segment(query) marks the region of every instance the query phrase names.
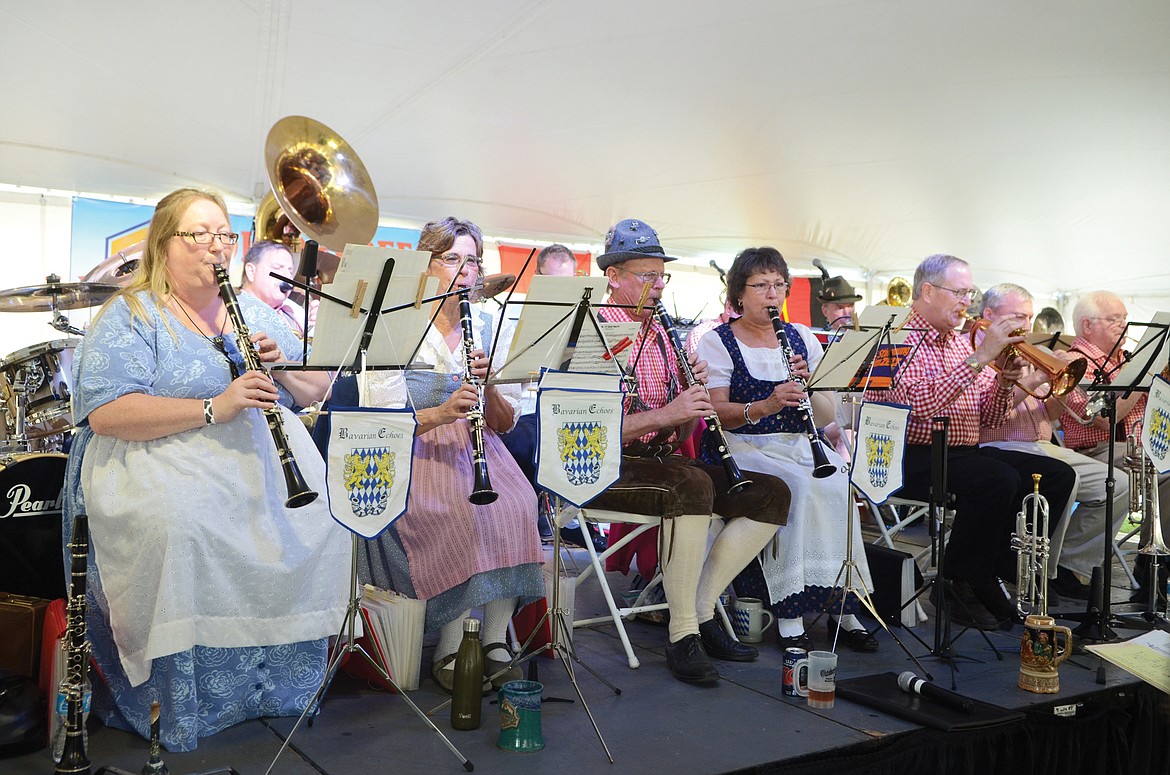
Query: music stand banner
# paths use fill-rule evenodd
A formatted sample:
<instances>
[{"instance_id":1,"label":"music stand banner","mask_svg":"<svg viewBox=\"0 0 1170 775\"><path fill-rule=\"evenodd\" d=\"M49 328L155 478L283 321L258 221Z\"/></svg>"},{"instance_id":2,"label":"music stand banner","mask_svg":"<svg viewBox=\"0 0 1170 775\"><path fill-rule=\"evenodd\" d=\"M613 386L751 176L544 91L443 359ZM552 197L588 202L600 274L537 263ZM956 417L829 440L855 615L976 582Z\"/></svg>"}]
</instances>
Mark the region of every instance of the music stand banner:
<instances>
[{"instance_id":1,"label":"music stand banner","mask_svg":"<svg viewBox=\"0 0 1170 775\"><path fill-rule=\"evenodd\" d=\"M621 470L623 399L619 378L610 376L546 371L537 399L538 434L537 441L537 484L570 504L580 506L597 496L620 477ZM551 388L546 380L549 374L572 378L598 378L613 385L613 389L576 389L569 387ZM585 379L577 384L586 385Z\"/></svg>"},{"instance_id":2,"label":"music stand banner","mask_svg":"<svg viewBox=\"0 0 1170 775\"><path fill-rule=\"evenodd\" d=\"M348 529L368 539L376 537L406 510L411 479L416 420L414 412L408 409L347 408L331 410L326 460L326 477L329 508L334 519Z\"/></svg>"},{"instance_id":3,"label":"music stand banner","mask_svg":"<svg viewBox=\"0 0 1170 775\"><path fill-rule=\"evenodd\" d=\"M1151 384L1142 428L1141 443L1151 462L1160 475L1170 471L1170 382L1160 375L1155 375Z\"/></svg>"},{"instance_id":4,"label":"music stand banner","mask_svg":"<svg viewBox=\"0 0 1170 775\"><path fill-rule=\"evenodd\" d=\"M853 484L876 505L883 503L903 486L903 467L910 407L903 405L869 402L863 402L860 411L850 477Z\"/></svg>"}]
</instances>

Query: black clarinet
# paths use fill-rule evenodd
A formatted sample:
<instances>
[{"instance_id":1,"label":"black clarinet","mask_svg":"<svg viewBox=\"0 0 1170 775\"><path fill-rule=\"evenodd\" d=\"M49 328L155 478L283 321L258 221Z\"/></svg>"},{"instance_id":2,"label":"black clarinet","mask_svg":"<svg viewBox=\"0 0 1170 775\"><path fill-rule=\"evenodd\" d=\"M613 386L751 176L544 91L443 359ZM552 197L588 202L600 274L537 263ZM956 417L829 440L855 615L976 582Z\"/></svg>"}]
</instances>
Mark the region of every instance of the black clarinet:
<instances>
[{"instance_id":1,"label":"black clarinet","mask_svg":"<svg viewBox=\"0 0 1170 775\"><path fill-rule=\"evenodd\" d=\"M90 775L90 765L85 748L85 710L89 654L86 626L86 594L87 561L89 542L87 517L82 513L75 517L70 547L71 561L71 586L67 609L67 628L65 636L66 658L65 674L60 682L58 693L65 698L66 712L64 727L65 736L61 757L54 770L57 774Z\"/></svg>"},{"instance_id":2,"label":"black clarinet","mask_svg":"<svg viewBox=\"0 0 1170 775\"><path fill-rule=\"evenodd\" d=\"M717 414L713 414L703 418L706 428L706 432L711 438L730 483L729 492L735 493L751 485L752 481L745 478L735 461L729 449L725 435ZM669 337L681 369L689 387L702 384L696 377L691 366L679 335L671 319L659 299L655 303L655 314Z\"/></svg>"},{"instance_id":3,"label":"black clarinet","mask_svg":"<svg viewBox=\"0 0 1170 775\"><path fill-rule=\"evenodd\" d=\"M318 493L310 489L303 477L294 457L285 431L279 405L275 403L272 407L263 410L271 435L277 450L286 485L287 498L284 505L288 508L299 508L312 502L318 497ZM213 266L220 293L237 336L240 350L247 370L265 373L258 353L250 337L250 333L230 281L226 268L217 264Z\"/></svg>"},{"instance_id":4,"label":"black clarinet","mask_svg":"<svg viewBox=\"0 0 1170 775\"><path fill-rule=\"evenodd\" d=\"M809 440L814 463L813 472L814 478L826 478L837 472L837 467L829 460L825 445L816 428L810 400L806 393L797 408L805 428L805 432ZM807 390L807 383L795 373L792 366L794 353L785 331L778 307L769 307L768 312L779 346L780 351L785 361L791 380L803 390Z\"/></svg>"},{"instance_id":5,"label":"black clarinet","mask_svg":"<svg viewBox=\"0 0 1170 775\"><path fill-rule=\"evenodd\" d=\"M474 486L468 500L475 505L485 505L494 502L498 497L498 493L492 489L487 466L484 431L486 418L483 393L471 371L472 353L475 348L474 344L469 291L460 293L459 308L465 366L464 382L475 387L479 393L477 403L466 413L470 428L473 454Z\"/></svg>"}]
</instances>

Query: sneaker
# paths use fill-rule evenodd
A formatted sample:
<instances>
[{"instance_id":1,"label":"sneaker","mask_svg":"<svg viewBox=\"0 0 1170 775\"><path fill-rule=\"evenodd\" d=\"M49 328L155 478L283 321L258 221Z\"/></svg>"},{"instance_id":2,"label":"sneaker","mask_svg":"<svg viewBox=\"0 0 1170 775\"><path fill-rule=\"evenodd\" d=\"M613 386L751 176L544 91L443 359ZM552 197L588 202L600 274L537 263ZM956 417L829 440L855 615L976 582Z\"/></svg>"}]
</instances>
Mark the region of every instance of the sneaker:
<instances>
[{"instance_id":1,"label":"sneaker","mask_svg":"<svg viewBox=\"0 0 1170 775\"><path fill-rule=\"evenodd\" d=\"M741 643L731 638L720 622L714 618L699 625L700 637L703 647L709 657L726 661L745 662L755 661L760 654L757 649L749 645Z\"/></svg>"},{"instance_id":2,"label":"sneaker","mask_svg":"<svg viewBox=\"0 0 1170 775\"><path fill-rule=\"evenodd\" d=\"M971 626L984 630L997 630L1000 625L999 619L986 609L976 596L970 583L962 580L944 580L933 585L929 598L938 611L941 607L941 595L947 595L950 606L950 618L954 623Z\"/></svg>"},{"instance_id":3,"label":"sneaker","mask_svg":"<svg viewBox=\"0 0 1170 775\"><path fill-rule=\"evenodd\" d=\"M1080 600L1090 600L1090 586L1082 581L1070 570L1062 566L1058 566L1056 576L1048 582L1050 591L1056 591L1060 596ZM1050 593L1050 603L1052 602Z\"/></svg>"},{"instance_id":4,"label":"sneaker","mask_svg":"<svg viewBox=\"0 0 1170 775\"><path fill-rule=\"evenodd\" d=\"M713 667L707 654L704 650L699 635L691 634L674 643L668 643L665 651L667 664L673 676L680 681L696 684L715 684L719 677L718 671Z\"/></svg>"}]
</instances>

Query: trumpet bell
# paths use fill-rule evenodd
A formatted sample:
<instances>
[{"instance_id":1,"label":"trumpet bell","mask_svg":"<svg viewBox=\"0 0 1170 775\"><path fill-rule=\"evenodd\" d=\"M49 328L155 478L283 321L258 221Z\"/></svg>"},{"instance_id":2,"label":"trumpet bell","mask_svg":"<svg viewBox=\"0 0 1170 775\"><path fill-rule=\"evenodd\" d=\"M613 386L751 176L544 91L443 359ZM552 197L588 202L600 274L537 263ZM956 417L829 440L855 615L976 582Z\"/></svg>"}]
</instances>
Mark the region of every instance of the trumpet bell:
<instances>
[{"instance_id":1,"label":"trumpet bell","mask_svg":"<svg viewBox=\"0 0 1170 775\"><path fill-rule=\"evenodd\" d=\"M305 116L289 116L279 120L269 131L265 146L265 165L275 198L294 227L333 252L341 252L347 243L368 245L377 230L379 213L377 196L366 168L350 145L335 132L323 124Z\"/></svg>"}]
</instances>

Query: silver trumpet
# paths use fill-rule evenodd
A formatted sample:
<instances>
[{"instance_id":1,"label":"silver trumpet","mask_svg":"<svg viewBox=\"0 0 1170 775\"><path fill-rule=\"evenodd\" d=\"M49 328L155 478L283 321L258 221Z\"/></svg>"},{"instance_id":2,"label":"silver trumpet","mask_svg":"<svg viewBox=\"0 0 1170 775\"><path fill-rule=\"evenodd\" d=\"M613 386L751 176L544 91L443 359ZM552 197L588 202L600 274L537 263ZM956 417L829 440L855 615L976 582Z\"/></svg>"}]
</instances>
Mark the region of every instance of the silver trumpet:
<instances>
[{"instance_id":1,"label":"silver trumpet","mask_svg":"<svg viewBox=\"0 0 1170 775\"><path fill-rule=\"evenodd\" d=\"M1137 553L1157 557L1170 555L1170 549L1167 545L1161 530L1158 484L1158 473L1146 454L1140 442L1140 437L1135 433L1127 435L1124 463L1129 475L1130 499L1128 518L1133 523L1142 525L1142 534L1143 542Z\"/></svg>"},{"instance_id":2,"label":"silver trumpet","mask_svg":"<svg viewBox=\"0 0 1170 775\"><path fill-rule=\"evenodd\" d=\"M1047 617L1047 584L1050 543L1048 538L1049 524L1049 505L1047 500L1039 491L1041 474L1033 474L1033 492L1024 497L1017 519L1016 530L1011 539L1011 546L1017 553L1017 611L1025 618L1033 614Z\"/></svg>"}]
</instances>

